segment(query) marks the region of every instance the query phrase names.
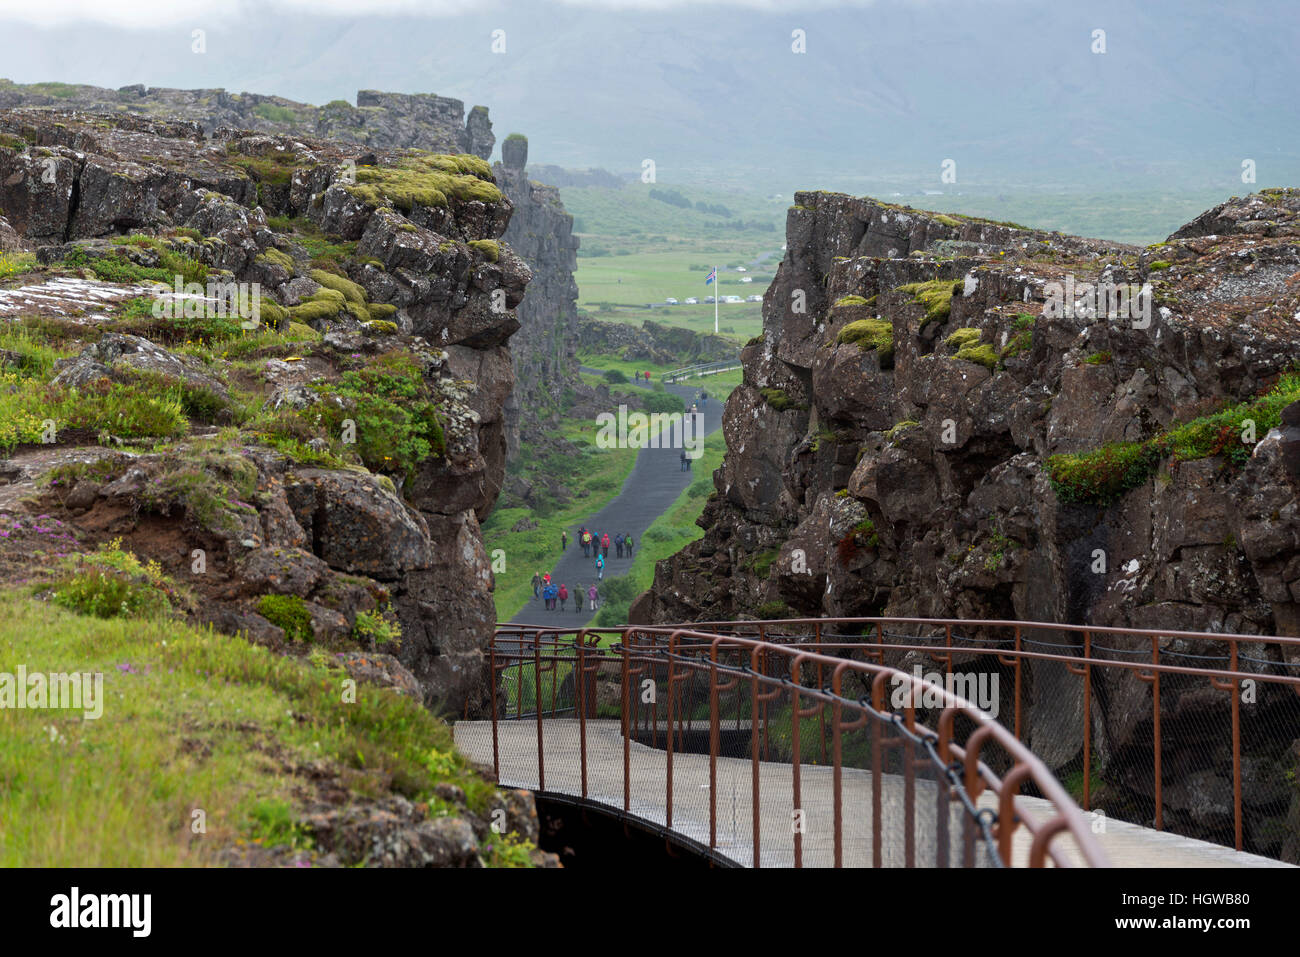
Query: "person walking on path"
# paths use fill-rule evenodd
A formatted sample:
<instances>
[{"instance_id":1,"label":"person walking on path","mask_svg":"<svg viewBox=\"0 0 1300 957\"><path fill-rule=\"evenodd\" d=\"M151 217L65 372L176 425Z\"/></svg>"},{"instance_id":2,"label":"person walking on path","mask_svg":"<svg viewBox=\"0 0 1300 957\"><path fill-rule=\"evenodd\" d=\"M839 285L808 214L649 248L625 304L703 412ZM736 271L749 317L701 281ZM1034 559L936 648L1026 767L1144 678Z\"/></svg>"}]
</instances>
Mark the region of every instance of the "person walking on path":
<instances>
[{"instance_id":1,"label":"person walking on path","mask_svg":"<svg viewBox=\"0 0 1300 957\"><path fill-rule=\"evenodd\" d=\"M599 579L603 580L603 573L605 565L605 560L603 554L597 556L595 564Z\"/></svg>"},{"instance_id":2,"label":"person walking on path","mask_svg":"<svg viewBox=\"0 0 1300 957\"><path fill-rule=\"evenodd\" d=\"M542 594L545 610L550 611L551 609L551 587L548 583L542 590Z\"/></svg>"},{"instance_id":3,"label":"person walking on path","mask_svg":"<svg viewBox=\"0 0 1300 957\"><path fill-rule=\"evenodd\" d=\"M622 533L618 533L614 540L616 551L616 556L621 559L623 556L623 547L624 541Z\"/></svg>"},{"instance_id":4,"label":"person walking on path","mask_svg":"<svg viewBox=\"0 0 1300 957\"><path fill-rule=\"evenodd\" d=\"M582 612L584 593L583 588L580 583L574 589L573 594L575 605L575 612L580 614Z\"/></svg>"},{"instance_id":5,"label":"person walking on path","mask_svg":"<svg viewBox=\"0 0 1300 957\"><path fill-rule=\"evenodd\" d=\"M561 552L567 551L567 530L562 530L561 535Z\"/></svg>"},{"instance_id":6,"label":"person walking on path","mask_svg":"<svg viewBox=\"0 0 1300 957\"><path fill-rule=\"evenodd\" d=\"M590 557L590 534L585 526L579 531L579 541L583 550L584 557Z\"/></svg>"},{"instance_id":7,"label":"person walking on path","mask_svg":"<svg viewBox=\"0 0 1300 957\"><path fill-rule=\"evenodd\" d=\"M594 582L589 588L587 593L590 607L593 612L598 610L599 606L599 598L596 584Z\"/></svg>"},{"instance_id":8,"label":"person walking on path","mask_svg":"<svg viewBox=\"0 0 1300 957\"><path fill-rule=\"evenodd\" d=\"M532 585L534 592L534 601L540 596L542 581L540 574L536 571L532 579Z\"/></svg>"},{"instance_id":9,"label":"person walking on path","mask_svg":"<svg viewBox=\"0 0 1300 957\"><path fill-rule=\"evenodd\" d=\"M607 559L611 542L610 538L607 532L602 535L601 544L602 558Z\"/></svg>"},{"instance_id":10,"label":"person walking on path","mask_svg":"<svg viewBox=\"0 0 1300 957\"><path fill-rule=\"evenodd\" d=\"M629 533L625 535L624 544L627 557L630 558L633 556L634 540L632 535Z\"/></svg>"},{"instance_id":11,"label":"person walking on path","mask_svg":"<svg viewBox=\"0 0 1300 957\"><path fill-rule=\"evenodd\" d=\"M683 448L680 454L680 471L687 471L687 457L686 450Z\"/></svg>"},{"instance_id":12,"label":"person walking on path","mask_svg":"<svg viewBox=\"0 0 1300 957\"><path fill-rule=\"evenodd\" d=\"M567 585L562 583L559 588L558 593L560 611L565 611L569 593Z\"/></svg>"}]
</instances>

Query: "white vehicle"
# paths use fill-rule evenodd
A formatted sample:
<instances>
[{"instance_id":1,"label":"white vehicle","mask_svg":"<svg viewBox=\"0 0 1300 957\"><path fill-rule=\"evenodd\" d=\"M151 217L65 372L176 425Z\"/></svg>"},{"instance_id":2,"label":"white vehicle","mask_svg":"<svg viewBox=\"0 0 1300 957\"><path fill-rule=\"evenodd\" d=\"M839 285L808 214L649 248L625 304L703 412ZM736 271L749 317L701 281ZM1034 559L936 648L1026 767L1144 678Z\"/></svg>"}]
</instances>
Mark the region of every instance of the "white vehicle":
<instances>
[{"instance_id":1,"label":"white vehicle","mask_svg":"<svg viewBox=\"0 0 1300 957\"><path fill-rule=\"evenodd\" d=\"M696 297L688 297L684 302L692 305L699 304L699 299Z\"/></svg>"},{"instance_id":2,"label":"white vehicle","mask_svg":"<svg viewBox=\"0 0 1300 957\"><path fill-rule=\"evenodd\" d=\"M740 303L743 301L742 297L735 295L727 295L721 300L725 303Z\"/></svg>"},{"instance_id":3,"label":"white vehicle","mask_svg":"<svg viewBox=\"0 0 1300 957\"><path fill-rule=\"evenodd\" d=\"M749 276L746 276L741 278L740 282L745 283L753 283L753 278Z\"/></svg>"},{"instance_id":4,"label":"white vehicle","mask_svg":"<svg viewBox=\"0 0 1300 957\"><path fill-rule=\"evenodd\" d=\"M743 267L736 267L736 271L739 272L743 273L747 271L746 268L742 266Z\"/></svg>"},{"instance_id":5,"label":"white vehicle","mask_svg":"<svg viewBox=\"0 0 1300 957\"><path fill-rule=\"evenodd\" d=\"M762 302L762 296L754 294L747 297L746 301L751 302Z\"/></svg>"},{"instance_id":6,"label":"white vehicle","mask_svg":"<svg viewBox=\"0 0 1300 957\"><path fill-rule=\"evenodd\" d=\"M678 299L669 297L665 301L667 305L679 305Z\"/></svg>"},{"instance_id":7,"label":"white vehicle","mask_svg":"<svg viewBox=\"0 0 1300 957\"><path fill-rule=\"evenodd\" d=\"M704 299L705 304L711 304L715 302L715 297L709 296Z\"/></svg>"}]
</instances>

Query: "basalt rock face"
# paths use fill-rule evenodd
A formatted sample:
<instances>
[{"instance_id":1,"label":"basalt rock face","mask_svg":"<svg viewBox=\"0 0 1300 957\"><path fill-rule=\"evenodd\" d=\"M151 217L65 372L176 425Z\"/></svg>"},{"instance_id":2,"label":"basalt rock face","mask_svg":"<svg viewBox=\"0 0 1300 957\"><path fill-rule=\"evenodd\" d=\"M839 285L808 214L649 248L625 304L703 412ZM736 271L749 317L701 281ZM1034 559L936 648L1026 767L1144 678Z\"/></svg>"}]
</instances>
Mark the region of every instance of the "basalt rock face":
<instances>
[{"instance_id":1,"label":"basalt rock face","mask_svg":"<svg viewBox=\"0 0 1300 957\"><path fill-rule=\"evenodd\" d=\"M1300 635L1299 407L1259 409L1259 429L1206 417L1272 390L1286 402L1286 373L1300 354L1300 190L1271 190L1217 206L1149 250L819 193L799 193L787 221L787 254L764 301L764 333L743 351L744 381L727 403L723 425L729 450L700 523L706 536L657 567L654 588L633 606L633 620L663 622L808 615L1004 619L1270 635ZM1170 681L1162 700L1183 722L1177 746L1167 725L1165 767L1198 766L1205 772L1172 798L1172 815L1189 832L1231 837L1231 763L1217 722L1196 722L1197 689ZM1094 675L1094 747L1108 780L1128 785L1127 800L1151 784L1135 785L1151 730L1150 687L1116 670ZM1046 666L1028 669L1027 742L1057 770L1078 765L1083 721L1060 721L1061 714L1082 714L1081 681L1060 681ZM1292 691L1263 685L1252 726L1300 730ZM1109 283L1117 298L1150 282L1153 296L1145 318L1135 295L1127 313L1088 314L1084 284ZM1112 442L1117 451L1146 451L1087 472L1093 487L1071 486L1065 465ZM1295 756L1278 746L1257 754L1255 778L1282 781ZM1289 813L1286 793L1251 787L1259 815L1277 824ZM1293 653L1263 642L1251 648L1259 669L1276 671ZM1248 847L1280 854L1279 837L1265 828L1247 837ZM1203 423L1194 434L1159 440L1188 421ZM1115 638L1120 648L1149 653L1149 643ZM1182 642L1182 654L1223 653ZM1054 308L1077 295L1078 309Z\"/></svg>"},{"instance_id":2,"label":"basalt rock face","mask_svg":"<svg viewBox=\"0 0 1300 957\"><path fill-rule=\"evenodd\" d=\"M573 217L564 210L558 189L529 179L526 172L527 140L516 136L503 141L503 162L494 166L495 177L515 209L504 238L533 271L533 279L517 313L520 329L511 346L517 385L507 405L507 440L511 457L519 452L521 435L536 433L553 411L584 390L579 380L576 356L578 339L577 286L573 276L579 242L572 232Z\"/></svg>"},{"instance_id":3,"label":"basalt rock face","mask_svg":"<svg viewBox=\"0 0 1300 957\"><path fill-rule=\"evenodd\" d=\"M295 641L263 600L284 597L307 613L314 642L334 649L391 652L414 675L426 703L472 714L488 700L483 650L494 629L493 580L478 524L492 508L504 478L506 401L514 384L509 343L531 271L502 238L513 211L486 162L471 155L359 149L351 143L222 129L209 139L196 123L68 112L0 111L0 205L7 212L3 232L36 253L40 266L0 287L0 316L58 331L58 348L70 354L47 373L10 358L31 389L109 391L139 386L144 396L172 387L190 397L182 421L123 434L118 417L72 429L61 421L54 445L20 437L0 469L12 485L0 506L17 513L51 465L99 463L55 485L40 507L59 510L84 547L115 536L200 594L196 615L291 652ZM162 296L154 285L179 263L217 283L258 284L260 344L218 318L211 288L194 294L209 306L187 318L183 297ZM375 646L373 626L379 619L400 624L401 641ZM190 570L195 548L206 556L201 575Z\"/></svg>"},{"instance_id":4,"label":"basalt rock face","mask_svg":"<svg viewBox=\"0 0 1300 957\"><path fill-rule=\"evenodd\" d=\"M230 93L222 89L193 89L149 88L139 84L113 90L91 86L58 84L19 85L0 79L0 109L37 107L139 116L152 119L183 119L195 122L208 132L224 127L287 135L306 135L386 149L408 147L441 152L469 153L488 160L495 142L486 107L475 106L466 117L463 101L429 94L403 94L366 90L358 91L356 107L341 100L319 107L278 97L252 93Z\"/></svg>"}]
</instances>

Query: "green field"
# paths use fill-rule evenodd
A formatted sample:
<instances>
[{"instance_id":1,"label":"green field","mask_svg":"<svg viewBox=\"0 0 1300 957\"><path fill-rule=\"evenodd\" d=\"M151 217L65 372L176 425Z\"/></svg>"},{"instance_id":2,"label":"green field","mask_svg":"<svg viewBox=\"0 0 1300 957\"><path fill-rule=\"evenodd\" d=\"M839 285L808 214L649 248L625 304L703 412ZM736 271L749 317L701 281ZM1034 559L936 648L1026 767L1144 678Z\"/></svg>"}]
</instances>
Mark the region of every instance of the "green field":
<instances>
[{"instance_id":1,"label":"green field","mask_svg":"<svg viewBox=\"0 0 1300 957\"><path fill-rule=\"evenodd\" d=\"M652 382L658 382L661 375L680 367L676 365L659 365L643 362L630 362L619 357L579 351L578 357L582 365L600 370L617 369L629 377L639 372L650 371L653 377ZM712 397L724 399L741 383L743 371L738 369L690 379L678 384L705 391ZM581 377L592 385L603 384L610 385L611 393L628 393L645 392L632 385L611 384L601 377L584 372Z\"/></svg>"}]
</instances>

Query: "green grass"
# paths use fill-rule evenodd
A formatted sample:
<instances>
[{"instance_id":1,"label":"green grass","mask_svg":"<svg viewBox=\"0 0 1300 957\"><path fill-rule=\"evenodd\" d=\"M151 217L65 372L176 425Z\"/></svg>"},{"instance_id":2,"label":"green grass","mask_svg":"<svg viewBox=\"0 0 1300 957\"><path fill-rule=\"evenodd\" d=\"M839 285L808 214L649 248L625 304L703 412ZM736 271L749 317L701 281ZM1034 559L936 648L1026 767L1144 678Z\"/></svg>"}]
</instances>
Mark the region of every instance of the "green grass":
<instances>
[{"instance_id":1,"label":"green grass","mask_svg":"<svg viewBox=\"0 0 1300 957\"><path fill-rule=\"evenodd\" d=\"M433 792L437 784L450 781L465 790L470 807L482 813L493 790L455 751L449 728L416 702L364 684L357 686L356 703L344 703L338 669L276 656L245 641L194 629L166 618L105 619L81 616L15 591L0 592L0 661L35 672L83 672L103 674L104 710L99 720L84 720L80 711L0 708L0 819L6 823L0 866L69 867L189 866L215 863L214 852L237 843L268 844L292 836L293 818L285 809L294 804L302 780L285 772L285 766L321 762L340 773L338 781L358 797L374 797L395 791L435 809L445 806ZM195 809L205 812L206 834L191 831Z\"/></svg>"},{"instance_id":2,"label":"green grass","mask_svg":"<svg viewBox=\"0 0 1300 957\"><path fill-rule=\"evenodd\" d=\"M692 363L685 362L663 365L644 362L631 362L617 356L579 351L578 359L581 364L594 369L619 371L629 378L633 378L637 373L652 372L651 388L660 381L660 375ZM743 369L738 368L725 372L692 378L677 384L708 393L710 400L717 398L723 401L743 380ZM630 385L628 391L638 388Z\"/></svg>"},{"instance_id":3,"label":"green grass","mask_svg":"<svg viewBox=\"0 0 1300 957\"><path fill-rule=\"evenodd\" d=\"M24 443L43 443L48 424L53 424L55 435L66 429L87 429L127 439L158 438L175 438L185 434L189 428L180 391L175 389L148 394L126 385L103 380L78 390L50 384L37 384L14 373L0 372L0 450L7 450Z\"/></svg>"}]
</instances>

